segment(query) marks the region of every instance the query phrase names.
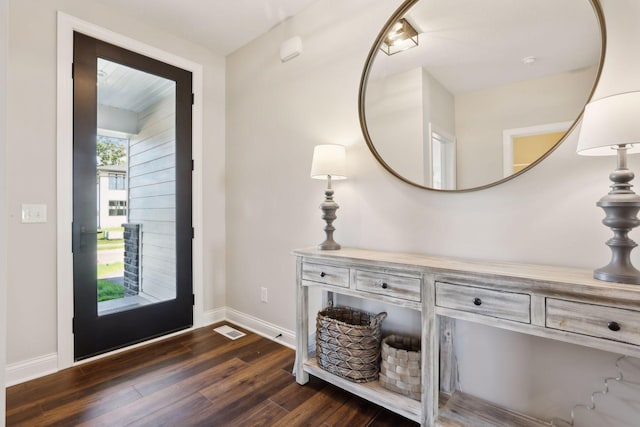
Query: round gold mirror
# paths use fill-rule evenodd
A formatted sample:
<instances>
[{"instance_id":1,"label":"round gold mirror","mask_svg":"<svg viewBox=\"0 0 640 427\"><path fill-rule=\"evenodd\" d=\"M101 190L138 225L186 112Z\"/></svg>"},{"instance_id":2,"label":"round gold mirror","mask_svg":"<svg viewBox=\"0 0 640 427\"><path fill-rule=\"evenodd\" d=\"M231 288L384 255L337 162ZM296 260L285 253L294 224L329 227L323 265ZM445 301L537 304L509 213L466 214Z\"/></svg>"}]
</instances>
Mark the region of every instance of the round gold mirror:
<instances>
[{"instance_id":1,"label":"round gold mirror","mask_svg":"<svg viewBox=\"0 0 640 427\"><path fill-rule=\"evenodd\" d=\"M606 42L603 16L598 0L406 0L386 23L371 48L361 79L359 98L360 122L366 142L376 158L388 171L405 182L423 188L441 191L472 191L496 185L529 170L555 149L576 124L592 95L601 72Z\"/></svg>"}]
</instances>

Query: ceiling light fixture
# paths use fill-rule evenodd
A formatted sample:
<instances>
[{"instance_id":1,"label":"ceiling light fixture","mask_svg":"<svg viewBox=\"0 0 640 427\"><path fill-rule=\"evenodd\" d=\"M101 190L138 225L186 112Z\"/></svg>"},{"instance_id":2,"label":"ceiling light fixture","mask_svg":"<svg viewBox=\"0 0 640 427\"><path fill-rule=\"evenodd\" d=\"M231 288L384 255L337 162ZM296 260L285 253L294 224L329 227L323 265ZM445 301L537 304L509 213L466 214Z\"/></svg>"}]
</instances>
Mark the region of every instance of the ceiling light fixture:
<instances>
[{"instance_id":1,"label":"ceiling light fixture","mask_svg":"<svg viewBox=\"0 0 640 427\"><path fill-rule=\"evenodd\" d=\"M416 30L405 18L402 18L394 24L384 38L381 44L380 48L385 54L390 55L418 46L418 34Z\"/></svg>"}]
</instances>

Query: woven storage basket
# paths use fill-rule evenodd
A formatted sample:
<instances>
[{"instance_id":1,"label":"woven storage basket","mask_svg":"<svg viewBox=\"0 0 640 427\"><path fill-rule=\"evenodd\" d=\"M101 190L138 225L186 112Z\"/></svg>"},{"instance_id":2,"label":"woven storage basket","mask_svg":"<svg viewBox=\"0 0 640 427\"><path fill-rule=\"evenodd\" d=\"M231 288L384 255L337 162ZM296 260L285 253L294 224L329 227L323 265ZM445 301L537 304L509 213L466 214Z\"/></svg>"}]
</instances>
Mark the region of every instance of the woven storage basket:
<instances>
[{"instance_id":1,"label":"woven storage basket","mask_svg":"<svg viewBox=\"0 0 640 427\"><path fill-rule=\"evenodd\" d=\"M383 340L381 346L381 365L379 379L380 384L385 388L404 395L416 400L421 400L421 348L420 339L411 337L395 335L390 335Z\"/></svg>"},{"instance_id":2,"label":"woven storage basket","mask_svg":"<svg viewBox=\"0 0 640 427\"><path fill-rule=\"evenodd\" d=\"M374 315L347 307L329 307L318 312L316 324L316 355L319 367L329 372L354 382L360 383L372 381L378 379L380 353L381 323L388 316L385 312Z\"/></svg>"}]
</instances>

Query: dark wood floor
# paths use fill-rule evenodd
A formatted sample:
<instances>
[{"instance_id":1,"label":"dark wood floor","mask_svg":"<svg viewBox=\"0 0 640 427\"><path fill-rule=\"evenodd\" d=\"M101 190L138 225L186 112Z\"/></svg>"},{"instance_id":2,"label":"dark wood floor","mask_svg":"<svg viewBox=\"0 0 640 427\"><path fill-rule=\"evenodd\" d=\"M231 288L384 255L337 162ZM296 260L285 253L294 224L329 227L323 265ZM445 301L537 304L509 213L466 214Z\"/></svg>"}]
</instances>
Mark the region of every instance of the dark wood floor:
<instances>
[{"instance_id":1,"label":"dark wood floor","mask_svg":"<svg viewBox=\"0 0 640 427\"><path fill-rule=\"evenodd\" d=\"M169 339L65 370L55 374L7 388L7 426L181 426L350 426L416 426L412 422L315 378L304 386L298 385L291 373L294 360L294 351L247 331L246 337L231 341L213 331L214 325L185 333Z\"/></svg>"}]
</instances>

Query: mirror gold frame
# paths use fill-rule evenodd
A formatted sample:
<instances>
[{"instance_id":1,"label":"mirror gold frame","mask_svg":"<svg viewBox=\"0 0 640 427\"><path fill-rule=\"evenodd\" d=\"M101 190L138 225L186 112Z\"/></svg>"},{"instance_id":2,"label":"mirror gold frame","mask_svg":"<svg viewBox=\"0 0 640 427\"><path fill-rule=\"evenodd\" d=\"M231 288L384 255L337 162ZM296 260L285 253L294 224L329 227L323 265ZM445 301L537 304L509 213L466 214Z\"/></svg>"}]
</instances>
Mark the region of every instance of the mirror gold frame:
<instances>
[{"instance_id":1,"label":"mirror gold frame","mask_svg":"<svg viewBox=\"0 0 640 427\"><path fill-rule=\"evenodd\" d=\"M571 124L564 135L547 151L526 167L503 178L486 184L468 188L456 189L438 189L419 184L407 178L392 168L382 157L372 140L366 120L365 111L365 103L367 84L375 57L380 51L380 47L386 35L395 23L404 16L417 2L430 0L406 0L392 15L386 22L376 38L368 54L362 74L360 82L358 100L359 121L366 142L370 150L378 162L390 173L402 181L416 187L439 192L467 192L480 190L492 187L517 177L534 167L553 152L567 137L575 128L581 118L584 111L584 105L580 110L579 114ZM606 46L606 30L604 17L599 0L584 0L591 4L597 21L599 25L601 39L600 56L594 80L585 105L591 100L601 75L604 61Z\"/></svg>"}]
</instances>

